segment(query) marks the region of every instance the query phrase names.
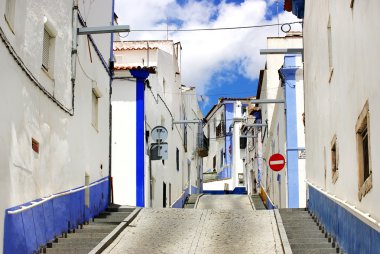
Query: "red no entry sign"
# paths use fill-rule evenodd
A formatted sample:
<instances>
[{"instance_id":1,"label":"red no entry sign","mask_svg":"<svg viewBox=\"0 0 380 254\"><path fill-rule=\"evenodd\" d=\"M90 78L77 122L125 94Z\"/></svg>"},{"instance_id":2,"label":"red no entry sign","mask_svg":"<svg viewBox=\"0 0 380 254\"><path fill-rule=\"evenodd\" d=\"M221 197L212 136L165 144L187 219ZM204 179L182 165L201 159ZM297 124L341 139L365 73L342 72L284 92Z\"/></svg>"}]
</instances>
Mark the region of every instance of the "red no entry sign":
<instances>
[{"instance_id":1,"label":"red no entry sign","mask_svg":"<svg viewBox=\"0 0 380 254\"><path fill-rule=\"evenodd\" d=\"M283 155L279 154L274 154L270 157L269 162L269 167L274 171L279 171L283 169L285 165L285 159Z\"/></svg>"}]
</instances>

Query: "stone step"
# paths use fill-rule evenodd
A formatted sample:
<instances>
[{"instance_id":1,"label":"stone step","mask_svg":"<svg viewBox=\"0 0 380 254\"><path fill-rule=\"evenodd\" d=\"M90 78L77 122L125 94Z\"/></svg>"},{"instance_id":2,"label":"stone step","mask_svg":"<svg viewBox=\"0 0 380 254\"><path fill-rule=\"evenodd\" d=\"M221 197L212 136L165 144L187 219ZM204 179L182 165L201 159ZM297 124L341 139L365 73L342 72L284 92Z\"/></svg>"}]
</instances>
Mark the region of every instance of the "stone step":
<instances>
[{"instance_id":1,"label":"stone step","mask_svg":"<svg viewBox=\"0 0 380 254\"><path fill-rule=\"evenodd\" d=\"M285 231L290 233L294 233L299 232L299 233L304 232L305 234L310 233L322 233L317 226L310 227L298 226L291 226L293 227L287 226L289 227L285 227Z\"/></svg>"},{"instance_id":2,"label":"stone step","mask_svg":"<svg viewBox=\"0 0 380 254\"><path fill-rule=\"evenodd\" d=\"M87 254L94 248L85 248L77 249L67 248L57 249L47 248L46 251L47 254Z\"/></svg>"},{"instance_id":3,"label":"stone step","mask_svg":"<svg viewBox=\"0 0 380 254\"><path fill-rule=\"evenodd\" d=\"M309 233L305 234L304 232L302 233L298 233L286 232L289 240L292 239L296 239L313 238L319 238L326 239L324 234L323 234L320 232L313 233Z\"/></svg>"},{"instance_id":4,"label":"stone step","mask_svg":"<svg viewBox=\"0 0 380 254\"><path fill-rule=\"evenodd\" d=\"M104 238L109 234L107 233L97 233L87 232L89 233L83 232L79 232L72 234L68 234L66 239L72 239L70 238L79 239L83 239L85 241L86 239L93 238ZM62 238L57 238L60 239Z\"/></svg>"},{"instance_id":5,"label":"stone step","mask_svg":"<svg viewBox=\"0 0 380 254\"><path fill-rule=\"evenodd\" d=\"M120 224L120 222L121 222L126 218L124 217L108 217L106 218L95 218L93 222L93 224L103 223L104 225L104 223L113 224Z\"/></svg>"},{"instance_id":6,"label":"stone step","mask_svg":"<svg viewBox=\"0 0 380 254\"><path fill-rule=\"evenodd\" d=\"M300 243L290 244L292 249L292 250L301 249L323 249L332 248L332 244L327 242L325 243Z\"/></svg>"},{"instance_id":7,"label":"stone step","mask_svg":"<svg viewBox=\"0 0 380 254\"><path fill-rule=\"evenodd\" d=\"M106 213L102 213L95 217L95 219L98 218L111 218L109 217L116 218L121 218L123 219L127 217L132 213L130 212L116 212L112 213L108 212L104 212Z\"/></svg>"},{"instance_id":8,"label":"stone step","mask_svg":"<svg viewBox=\"0 0 380 254\"><path fill-rule=\"evenodd\" d=\"M324 243L328 243L328 239L319 237L321 238L294 238L290 239L288 238L290 244L306 244L319 243L317 244ZM332 248L332 245L331 246Z\"/></svg>"},{"instance_id":9,"label":"stone step","mask_svg":"<svg viewBox=\"0 0 380 254\"><path fill-rule=\"evenodd\" d=\"M46 253L49 254L87 254L94 248L74 249L69 248L57 249L52 249L48 248L47 250L46 248Z\"/></svg>"},{"instance_id":10,"label":"stone step","mask_svg":"<svg viewBox=\"0 0 380 254\"><path fill-rule=\"evenodd\" d=\"M327 254L340 253L334 248L319 248L315 249L306 249L308 250L303 249L299 249L293 250L292 248L292 253L295 254Z\"/></svg>"},{"instance_id":11,"label":"stone step","mask_svg":"<svg viewBox=\"0 0 380 254\"><path fill-rule=\"evenodd\" d=\"M99 242L93 241L81 241L77 242L66 242L68 243L62 242L54 243L52 249L91 249L95 247Z\"/></svg>"},{"instance_id":12,"label":"stone step","mask_svg":"<svg viewBox=\"0 0 380 254\"><path fill-rule=\"evenodd\" d=\"M58 243L61 244L81 243L86 242L93 242L98 243L102 241L104 237L90 237L88 238L58 238Z\"/></svg>"},{"instance_id":13,"label":"stone step","mask_svg":"<svg viewBox=\"0 0 380 254\"><path fill-rule=\"evenodd\" d=\"M133 207L124 206L116 205L113 205L109 206L106 210L106 212L111 212L115 213L120 212L130 212L130 213L134 211L136 209Z\"/></svg>"},{"instance_id":14,"label":"stone step","mask_svg":"<svg viewBox=\"0 0 380 254\"><path fill-rule=\"evenodd\" d=\"M77 233L83 233L81 232L88 233L108 233L112 231L116 226L117 225L103 225L99 224L95 225L93 224L85 227Z\"/></svg>"},{"instance_id":15,"label":"stone step","mask_svg":"<svg viewBox=\"0 0 380 254\"><path fill-rule=\"evenodd\" d=\"M283 222L284 227L302 227L300 226L307 227L317 227L317 224L313 221L306 220L304 221L290 221L292 222L287 221Z\"/></svg>"}]
</instances>

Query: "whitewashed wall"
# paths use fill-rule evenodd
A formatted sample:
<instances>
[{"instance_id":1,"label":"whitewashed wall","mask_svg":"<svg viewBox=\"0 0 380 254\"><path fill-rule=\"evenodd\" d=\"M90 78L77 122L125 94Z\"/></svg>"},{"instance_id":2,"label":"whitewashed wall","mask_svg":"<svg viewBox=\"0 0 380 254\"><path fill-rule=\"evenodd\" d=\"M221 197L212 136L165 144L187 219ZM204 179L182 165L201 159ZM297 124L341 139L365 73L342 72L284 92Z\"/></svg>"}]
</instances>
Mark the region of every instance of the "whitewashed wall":
<instances>
[{"instance_id":1,"label":"whitewashed wall","mask_svg":"<svg viewBox=\"0 0 380 254\"><path fill-rule=\"evenodd\" d=\"M305 6L307 6L305 16L309 18L305 26L305 83L306 117L306 138L309 155L307 161L307 180L319 186L374 218L378 221L380 220L380 204L377 199L380 192L380 160L378 156L380 148L379 144L380 110L379 104L380 92L380 76L377 63L380 56L379 44L380 34L377 24L380 2L375 0L369 1L354 1L354 7L350 9L350 1L306 1ZM373 187L360 202L358 198L358 163L356 147L355 124L362 109L367 99L369 103L370 121L370 138L372 167ZM330 147L332 138L336 133L339 149L339 177L334 185L332 180ZM330 72L328 50L327 26L330 15L331 16L333 73L329 83Z\"/></svg>"},{"instance_id":2,"label":"whitewashed wall","mask_svg":"<svg viewBox=\"0 0 380 254\"><path fill-rule=\"evenodd\" d=\"M1 186L0 213L0 238L3 239L3 221L5 209L25 202L84 185L86 172L90 177L91 182L108 175L109 111L109 78L91 45L93 63L89 61L87 42L86 37L79 37L78 56L86 75L77 64L75 95L75 114L71 116L63 111L36 86L23 72L5 47L4 43L0 41L0 72L4 98L0 103L1 118L0 129L2 145L0 149L0 182ZM16 1L16 15L13 33L4 18L0 19L0 27L14 49L25 65L48 92L61 104L70 109L72 100L71 77L72 1L31 1ZM44 27L44 16L56 31L54 59L54 78L49 77L41 68L42 60L42 42ZM107 25L111 22L112 7L110 3L100 1L92 3L91 11L88 15L88 25ZM95 81L102 95L99 101L99 126L97 130L91 125L92 99L92 82L89 77ZM110 35L98 35L95 41L105 59L109 57ZM36 139L40 146L39 154L32 151L32 138ZM0 0L0 16L4 17L5 1ZM82 0L79 9L83 11ZM0 240L0 250L4 243ZM91 1L85 1L86 5Z\"/></svg>"},{"instance_id":3,"label":"whitewashed wall","mask_svg":"<svg viewBox=\"0 0 380 254\"><path fill-rule=\"evenodd\" d=\"M152 203L153 207L163 207L163 182L166 182L167 207L174 203L190 185L196 186L199 176L196 169L200 162L194 152L195 142L195 125L188 125L188 150L186 154L183 144L183 125L172 125L172 120L183 120L185 111L188 120L202 118L194 91L184 93L181 89L181 80L178 59L177 45L170 41L149 41L149 66L156 66L156 73L148 76L150 88L145 87L145 130L150 132L155 126L162 125L167 129L169 134L167 139L169 158L163 162L160 160L151 162L153 190ZM136 126L135 109L127 106L126 101L134 105L136 100L134 88L136 85L134 80L120 80L113 83L113 134L113 160L112 169L114 180L115 202L123 204L136 205L135 194L136 186L134 177L136 170L135 164L126 162L135 161L136 155L132 153L125 154L126 146L130 145L128 135L134 135L135 130L132 126ZM147 57L146 41L142 42L115 43L115 47L126 45L129 50L115 51L116 58L123 61L116 64L129 66L138 63L138 59L144 58L144 64ZM145 205L149 206L150 202L149 191L149 162L148 149L153 141L150 136L145 146ZM128 71L117 71L117 76L132 76ZM179 148L179 171L176 167L176 148ZM188 165L190 161L190 177L191 183L188 182ZM121 120L127 115L129 120ZM125 146L116 147L123 142ZM115 111L114 105L121 110ZM169 193L169 183L171 187L171 193ZM124 177L131 178L124 181ZM121 200L121 196L126 197Z\"/></svg>"}]
</instances>

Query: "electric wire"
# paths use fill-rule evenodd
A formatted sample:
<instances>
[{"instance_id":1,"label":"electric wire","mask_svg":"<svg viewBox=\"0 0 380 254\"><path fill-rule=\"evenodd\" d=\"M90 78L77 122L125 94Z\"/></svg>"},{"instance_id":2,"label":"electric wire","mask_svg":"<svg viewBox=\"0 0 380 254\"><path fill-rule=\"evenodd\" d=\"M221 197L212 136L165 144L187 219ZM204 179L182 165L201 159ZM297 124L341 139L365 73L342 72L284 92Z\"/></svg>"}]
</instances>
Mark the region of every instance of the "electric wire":
<instances>
[{"instance_id":1,"label":"electric wire","mask_svg":"<svg viewBox=\"0 0 380 254\"><path fill-rule=\"evenodd\" d=\"M129 31L134 32L167 32L165 31L172 32L189 32L206 31L210 31L231 30L246 29L259 28L272 27L282 25L302 24L304 22L300 21L292 21L294 22L279 23L281 24L276 23L276 24L253 25L245 26L227 27L207 28L200 28L180 29L132 29Z\"/></svg>"}]
</instances>

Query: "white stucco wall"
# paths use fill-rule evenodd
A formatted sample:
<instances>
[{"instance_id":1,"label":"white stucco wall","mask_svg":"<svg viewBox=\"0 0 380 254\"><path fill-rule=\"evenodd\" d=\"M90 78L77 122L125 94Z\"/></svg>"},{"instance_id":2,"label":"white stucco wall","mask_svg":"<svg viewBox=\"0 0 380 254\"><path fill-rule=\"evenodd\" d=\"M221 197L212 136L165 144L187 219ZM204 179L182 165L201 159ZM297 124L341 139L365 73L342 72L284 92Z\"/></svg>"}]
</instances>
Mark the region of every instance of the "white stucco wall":
<instances>
[{"instance_id":1,"label":"white stucco wall","mask_svg":"<svg viewBox=\"0 0 380 254\"><path fill-rule=\"evenodd\" d=\"M305 4L307 21L304 27L305 42L305 85L306 115L307 169L307 179L362 211L379 221L380 217L380 205L378 199L380 176L379 169L380 165L379 152L379 145L380 109L379 105L380 87L380 76L377 65L380 54L378 43L380 39L380 32L377 21L380 2L375 0L367 1L355 1L354 7L350 9L350 2L338 1L312 1L308 0ZM370 137L373 187L360 202L358 196L358 158L356 148L355 126L357 119L367 99L369 103L370 121ZM337 135L339 150L339 177L335 184L332 182L331 161L331 141L334 135ZM330 73L328 51L327 27L329 16L331 17L332 53L334 71L329 83ZM326 150L326 155L324 160L324 150Z\"/></svg>"},{"instance_id":2,"label":"white stucco wall","mask_svg":"<svg viewBox=\"0 0 380 254\"><path fill-rule=\"evenodd\" d=\"M2 144L0 151L0 182L1 186L0 213L0 238L3 239L4 210L8 208L25 202L84 185L85 181L85 174L89 174L91 182L108 175L109 135L109 78L91 45L92 61L90 63L86 37L79 36L78 44L78 58L86 74L77 66L75 93L75 108L74 117L67 114L42 92L24 73L6 48L3 42L0 42L0 60L1 80L4 97L0 104L2 119L0 126L0 137ZM0 27L14 49L25 65L46 90L61 104L70 109L73 94L71 88L71 63L72 1L16 1L16 15L13 33L3 17L0 21ZM49 77L41 68L42 60L42 42L44 25L45 16L50 26L55 29L54 76ZM110 2L94 2L88 16L88 25L109 24L112 12ZM96 81L97 86L102 95L99 99L98 114L98 129L94 128L91 123L92 101L92 80ZM109 56L110 35L101 35L96 38L96 43L106 60ZM32 150L32 137L39 142L39 154ZM0 15L4 17L5 1L0 0ZM82 1L79 9L83 11ZM0 240L0 249L4 248Z\"/></svg>"},{"instance_id":3,"label":"white stucco wall","mask_svg":"<svg viewBox=\"0 0 380 254\"><path fill-rule=\"evenodd\" d=\"M163 183L166 183L167 206L172 205L182 194L184 190L190 187L199 185L201 161L195 152L197 125L191 124L187 126L187 153L184 148L184 125L172 125L172 120L184 120L185 116L187 120L202 119L194 89L181 89L181 80L178 59L177 46L171 41L149 41L149 65L156 67L156 73L150 74L148 78L150 87L145 86L145 130L150 132L155 126L162 125L167 129L169 134L167 139L168 147L168 159L163 162L159 160L151 162L152 174L152 187L153 191L152 200L153 207L163 207ZM136 185L135 180L136 164L136 153L126 153L128 145L132 145L128 135L135 135L136 117L135 98L136 92L136 81L132 80L119 80L113 83L113 96L112 103L121 110L113 110L113 148L113 160L112 169L114 180L115 202L126 202L131 205L136 205L135 195ZM123 42L115 43L115 47L124 47L128 49L114 52L123 62L118 61L117 66L143 66L142 62L138 63L138 59L147 58L147 41ZM149 185L149 157L146 151L154 141L150 136L146 145L145 164L145 205L150 206ZM131 76L128 70L116 72L117 76ZM179 171L176 165L176 148L179 148ZM116 197L128 195L124 200L120 198L116 201ZM128 122L124 119L128 114ZM126 146L119 146L122 142ZM129 108L128 103L134 106ZM122 178L116 181L115 177ZM124 180L125 176L131 179ZM171 185L171 191L168 190ZM133 161L135 163L127 163Z\"/></svg>"}]
</instances>

